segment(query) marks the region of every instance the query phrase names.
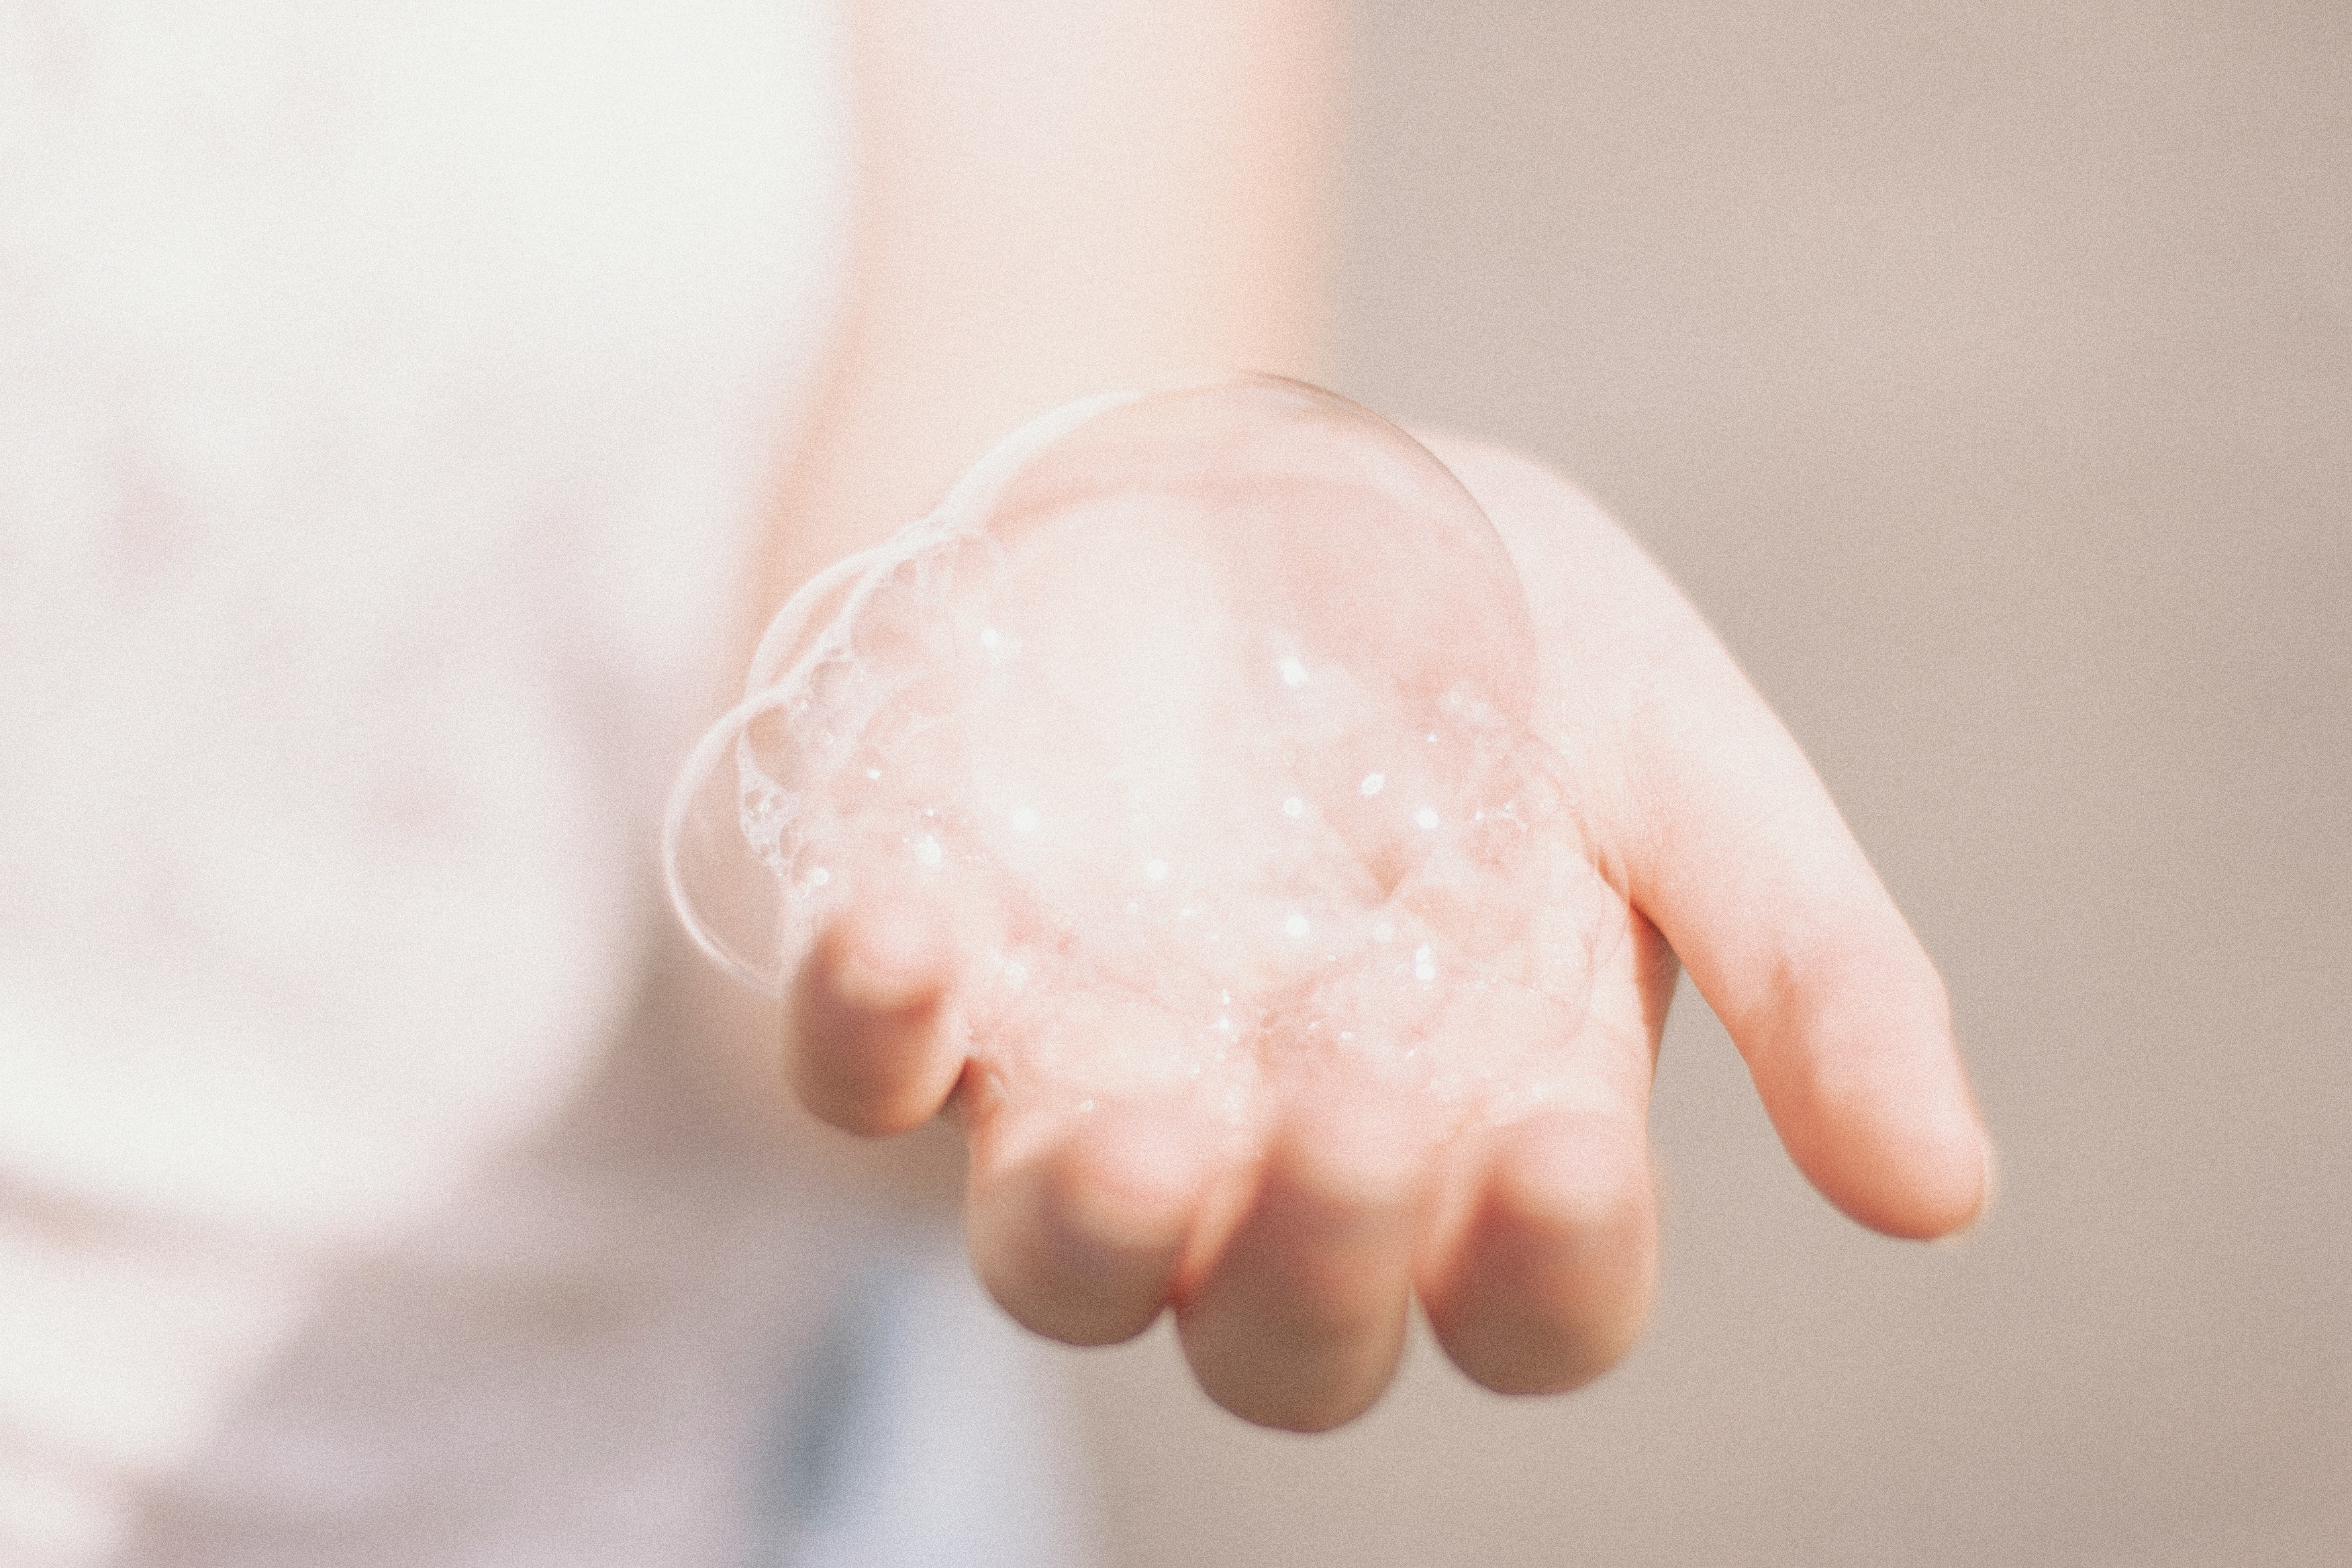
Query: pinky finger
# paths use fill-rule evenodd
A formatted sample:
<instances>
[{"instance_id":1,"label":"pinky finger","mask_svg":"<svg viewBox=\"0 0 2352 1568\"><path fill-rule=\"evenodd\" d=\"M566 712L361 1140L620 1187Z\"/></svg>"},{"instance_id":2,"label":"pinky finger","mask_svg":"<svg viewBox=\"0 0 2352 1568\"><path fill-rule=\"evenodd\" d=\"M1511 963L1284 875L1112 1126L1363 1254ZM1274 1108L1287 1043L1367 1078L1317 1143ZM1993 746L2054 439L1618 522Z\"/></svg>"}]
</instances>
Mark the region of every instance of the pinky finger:
<instances>
[{"instance_id":1,"label":"pinky finger","mask_svg":"<svg viewBox=\"0 0 2352 1568\"><path fill-rule=\"evenodd\" d=\"M820 1119L849 1131L877 1137L908 1131L928 1121L940 1110L961 1073L964 1055L951 1018L956 952L945 924L926 906L910 899L853 905L821 935L800 971L794 989L785 1049L787 1078L801 1100Z\"/></svg>"}]
</instances>

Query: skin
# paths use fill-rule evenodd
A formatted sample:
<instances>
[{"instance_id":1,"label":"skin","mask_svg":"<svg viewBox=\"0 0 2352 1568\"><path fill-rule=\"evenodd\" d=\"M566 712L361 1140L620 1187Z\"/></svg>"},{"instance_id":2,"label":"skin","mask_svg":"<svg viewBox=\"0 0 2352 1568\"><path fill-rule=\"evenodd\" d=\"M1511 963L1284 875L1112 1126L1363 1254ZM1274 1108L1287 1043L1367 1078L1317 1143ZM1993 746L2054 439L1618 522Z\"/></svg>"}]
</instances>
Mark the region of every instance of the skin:
<instances>
[{"instance_id":1,"label":"skin","mask_svg":"<svg viewBox=\"0 0 2352 1568\"><path fill-rule=\"evenodd\" d=\"M1497 447L1431 437L1503 533L1530 598L1545 674L1538 728L1579 780L1583 842L1623 939L1605 945L1587 1020L1558 1049L1576 1064L1577 1091L1536 1118L1433 1135L1395 1090L1336 1081L1265 1109L1265 1139L1236 1145L1171 1103L1024 1100L980 1070L959 1002L986 945L947 910L880 895L850 909L816 942L793 988L782 1050L793 1091L821 1120L862 1135L899 1134L953 1109L970 1142L965 1226L975 1269L1007 1311L1035 1331L1076 1345L1122 1341L1170 1309L1201 1386L1245 1419L1299 1431L1328 1430L1367 1410L1392 1376L1416 1295L1448 1355L1479 1384L1509 1394L1570 1389L1613 1364L1638 1335L1655 1279L1658 1222L1645 1121L1654 1056L1679 962L1729 1029L1790 1155L1822 1194L1858 1222L1895 1237L1937 1237L1970 1225L1986 1201L1989 1149L1959 1063L1941 983L1798 749L1695 612L1624 533L1561 478ZM1186 0L1147 7L875 0L856 12L861 210L852 290L824 406L785 506L762 596L771 604L823 563L919 514L1003 429L1066 397L1200 365L1243 365L1310 376L1335 34L1321 5ZM1083 1039L1089 997L1049 998Z\"/></svg>"}]
</instances>

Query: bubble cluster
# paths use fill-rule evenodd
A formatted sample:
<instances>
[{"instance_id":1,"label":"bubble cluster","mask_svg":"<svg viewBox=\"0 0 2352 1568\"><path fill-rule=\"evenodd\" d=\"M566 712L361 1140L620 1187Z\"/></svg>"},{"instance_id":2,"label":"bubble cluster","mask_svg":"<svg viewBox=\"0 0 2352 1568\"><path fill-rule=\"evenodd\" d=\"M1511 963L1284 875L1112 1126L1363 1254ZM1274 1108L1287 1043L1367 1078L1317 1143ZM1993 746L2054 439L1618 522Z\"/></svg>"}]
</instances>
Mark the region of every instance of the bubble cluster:
<instances>
[{"instance_id":1,"label":"bubble cluster","mask_svg":"<svg viewBox=\"0 0 2352 1568\"><path fill-rule=\"evenodd\" d=\"M814 580L777 616L755 656L744 699L698 746L673 797L667 849L674 900L700 944L749 983L778 994L827 918L863 889L936 898L982 920L989 935L962 1005L977 1052L1003 1075L1117 1094L1188 1081L1241 1104L1252 1079L1338 1058L1454 1099L1542 1090L1530 1062L1578 1022L1594 942L1578 889L1592 879L1558 765L1531 731L1538 664L1525 600L1504 543L1454 475L1409 436L1349 402L1295 382L1249 377L1099 397L1044 417L992 452L930 517Z\"/></svg>"}]
</instances>

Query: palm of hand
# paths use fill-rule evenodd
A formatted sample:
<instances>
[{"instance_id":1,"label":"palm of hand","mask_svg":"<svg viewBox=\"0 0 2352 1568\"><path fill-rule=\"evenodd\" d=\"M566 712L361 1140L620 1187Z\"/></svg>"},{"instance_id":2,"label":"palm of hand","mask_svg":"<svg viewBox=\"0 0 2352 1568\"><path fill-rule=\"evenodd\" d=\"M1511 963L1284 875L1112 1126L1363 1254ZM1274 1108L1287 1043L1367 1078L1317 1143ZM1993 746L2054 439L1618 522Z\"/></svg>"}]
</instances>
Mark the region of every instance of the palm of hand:
<instances>
[{"instance_id":1,"label":"palm of hand","mask_svg":"<svg viewBox=\"0 0 2352 1568\"><path fill-rule=\"evenodd\" d=\"M992 658L950 701L963 722L939 724L939 695L862 739L818 876L833 879L793 986L793 1081L814 1111L856 1131L897 1131L955 1102L972 1141L967 1233L982 1279L1021 1321L1072 1343L1126 1339L1172 1304L1188 1356L1211 1395L1253 1421L1317 1430L1359 1415L1388 1382L1415 1291L1447 1352L1474 1379L1510 1393L1566 1388L1606 1368L1638 1331L1654 1265L1655 1219L1643 1119L1677 948L1739 1042L1791 1152L1835 1202L1883 1230L1930 1236L1967 1222L1981 1201L1981 1147L1932 973L1796 752L1679 596L1617 530L1554 477L1504 453L1451 443L1443 451L1501 531L1511 562L1440 536L1391 576L1403 596L1344 606L1293 647L1258 646L1196 552L1147 513L1024 536L1024 574L982 614ZM869 613L868 656L941 630ZM1328 540L1345 521L1300 516L1287 500L1292 535ZM1495 592L1515 564L1530 603ZM1310 581L1334 563L1290 562Z\"/></svg>"}]
</instances>

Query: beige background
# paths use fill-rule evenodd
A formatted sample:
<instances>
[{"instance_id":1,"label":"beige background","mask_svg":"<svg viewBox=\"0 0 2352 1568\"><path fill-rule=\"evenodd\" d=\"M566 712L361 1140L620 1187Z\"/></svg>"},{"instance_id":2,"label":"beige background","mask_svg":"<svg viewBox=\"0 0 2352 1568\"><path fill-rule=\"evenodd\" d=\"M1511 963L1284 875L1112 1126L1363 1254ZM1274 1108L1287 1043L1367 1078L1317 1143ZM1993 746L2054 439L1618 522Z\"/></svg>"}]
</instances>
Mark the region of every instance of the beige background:
<instances>
[{"instance_id":1,"label":"beige background","mask_svg":"<svg viewBox=\"0 0 2352 1568\"><path fill-rule=\"evenodd\" d=\"M1872 1239L1834 1216L1783 1163L1717 1026L1686 993L1667 1038L1655 1121L1670 1200L1663 1296L1652 1335L1624 1368L1584 1395L1526 1405L1477 1394L1423 1345L1400 1388L1357 1428L1312 1441L1247 1430L1190 1392L1165 1336L1078 1362L1123 1562L1137 1564L2345 1564L2352 1562L2352 2L2155 5L2144 1L1381 4L1362 7L1342 302L1341 387L1393 414L1504 436L1576 471L1644 538L1698 600L1804 742L1948 975L2006 1168L2000 1212L1965 1245L1926 1249Z\"/></svg>"}]
</instances>

